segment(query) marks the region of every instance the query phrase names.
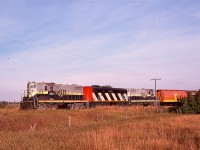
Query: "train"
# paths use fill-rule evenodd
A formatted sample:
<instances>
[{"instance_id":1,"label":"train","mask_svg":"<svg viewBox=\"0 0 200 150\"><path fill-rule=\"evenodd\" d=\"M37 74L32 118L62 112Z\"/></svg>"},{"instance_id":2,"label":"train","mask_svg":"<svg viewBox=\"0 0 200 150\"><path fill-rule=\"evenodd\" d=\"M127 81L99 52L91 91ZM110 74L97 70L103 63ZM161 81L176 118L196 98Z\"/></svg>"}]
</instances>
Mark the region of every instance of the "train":
<instances>
[{"instance_id":1,"label":"train","mask_svg":"<svg viewBox=\"0 0 200 150\"><path fill-rule=\"evenodd\" d=\"M64 108L68 109L79 108L93 108L99 105L120 105L124 106L131 105L137 105L141 104L146 106L149 105L154 105L158 103L161 105L170 105L177 104L179 99L183 98L187 96L187 91L181 90L157 90L156 92L152 89L146 89L124 88L114 88L110 86L101 86L97 85L85 86L74 84L71 85L67 84L61 84L42 82L27 82L27 88L21 96L20 107L22 109L49 109L47 108L53 109Z\"/></svg>"}]
</instances>

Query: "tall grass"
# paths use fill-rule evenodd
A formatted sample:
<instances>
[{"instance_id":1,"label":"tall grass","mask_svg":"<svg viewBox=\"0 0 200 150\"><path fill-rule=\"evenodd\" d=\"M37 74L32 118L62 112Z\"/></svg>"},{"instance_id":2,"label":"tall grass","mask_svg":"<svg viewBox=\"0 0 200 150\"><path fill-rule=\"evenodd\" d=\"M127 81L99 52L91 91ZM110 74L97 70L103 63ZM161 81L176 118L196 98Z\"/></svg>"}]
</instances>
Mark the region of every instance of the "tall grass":
<instances>
[{"instance_id":1,"label":"tall grass","mask_svg":"<svg viewBox=\"0 0 200 150\"><path fill-rule=\"evenodd\" d=\"M171 149L200 149L200 115L181 115L169 114L165 112L161 114L156 113L155 108L151 107L145 108L137 106L129 107L119 107L115 106L109 107L98 107L94 109L74 110L29 110L23 111L15 108L9 109L0 109L0 149L58 149L110 149L131 149ZM71 115L71 126L70 128L68 122ZM35 125L36 125L33 131L29 130Z\"/></svg>"}]
</instances>

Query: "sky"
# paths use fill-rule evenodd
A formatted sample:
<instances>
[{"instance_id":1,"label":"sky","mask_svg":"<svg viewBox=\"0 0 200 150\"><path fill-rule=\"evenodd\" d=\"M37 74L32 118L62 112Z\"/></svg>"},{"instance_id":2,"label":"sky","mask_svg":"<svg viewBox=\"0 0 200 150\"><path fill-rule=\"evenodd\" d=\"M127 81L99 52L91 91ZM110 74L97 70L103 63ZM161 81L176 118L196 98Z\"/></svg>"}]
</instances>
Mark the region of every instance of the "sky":
<instances>
[{"instance_id":1,"label":"sky","mask_svg":"<svg viewBox=\"0 0 200 150\"><path fill-rule=\"evenodd\" d=\"M200 0L113 0L36 0L32 1L24 0L0 0L0 100L13 101L19 101L26 87L27 81L46 82L52 82L64 84L95 85L110 85L114 87L127 88L154 88L154 82L149 79L154 78L162 78L157 83L157 88L162 89L175 89L196 90L200 89Z\"/></svg>"}]
</instances>

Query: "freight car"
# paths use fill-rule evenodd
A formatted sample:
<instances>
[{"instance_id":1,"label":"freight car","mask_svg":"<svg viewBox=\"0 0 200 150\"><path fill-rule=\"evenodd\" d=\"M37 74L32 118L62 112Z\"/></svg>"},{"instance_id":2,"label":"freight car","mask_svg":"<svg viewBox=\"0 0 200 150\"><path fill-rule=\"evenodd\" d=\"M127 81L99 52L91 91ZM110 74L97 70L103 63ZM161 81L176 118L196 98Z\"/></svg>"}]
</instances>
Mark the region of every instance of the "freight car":
<instances>
[{"instance_id":1,"label":"freight car","mask_svg":"<svg viewBox=\"0 0 200 150\"><path fill-rule=\"evenodd\" d=\"M20 108L23 109L33 109L60 108L79 108L94 107L97 105L124 105L128 104L128 101L127 90L122 88L103 87L99 86L82 86L74 84L72 85L68 85L42 82L36 83L38 82L28 82L27 86L27 90L22 96L20 104Z\"/></svg>"},{"instance_id":2,"label":"freight car","mask_svg":"<svg viewBox=\"0 0 200 150\"><path fill-rule=\"evenodd\" d=\"M187 97L188 91L182 90L157 90L157 96L159 100L161 106L162 105L177 105L179 104L179 100L183 98Z\"/></svg>"}]
</instances>

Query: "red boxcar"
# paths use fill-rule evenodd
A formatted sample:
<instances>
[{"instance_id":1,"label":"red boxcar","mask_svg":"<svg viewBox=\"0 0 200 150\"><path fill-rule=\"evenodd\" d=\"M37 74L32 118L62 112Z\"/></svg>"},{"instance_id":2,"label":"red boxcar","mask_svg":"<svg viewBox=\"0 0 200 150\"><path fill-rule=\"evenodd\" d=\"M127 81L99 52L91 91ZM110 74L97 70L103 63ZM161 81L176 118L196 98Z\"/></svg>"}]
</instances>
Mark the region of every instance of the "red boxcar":
<instances>
[{"instance_id":1,"label":"red boxcar","mask_svg":"<svg viewBox=\"0 0 200 150\"><path fill-rule=\"evenodd\" d=\"M187 97L187 91L181 90L157 90L157 96L161 103L165 103L166 101L166 103L177 102L178 99L182 98Z\"/></svg>"}]
</instances>

